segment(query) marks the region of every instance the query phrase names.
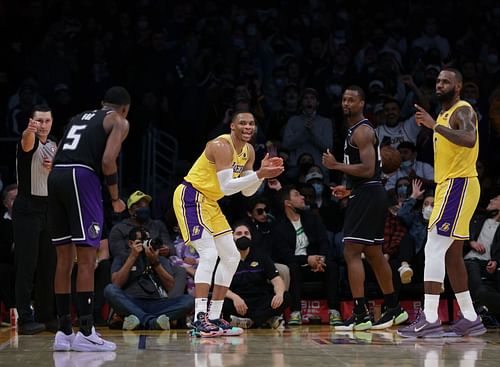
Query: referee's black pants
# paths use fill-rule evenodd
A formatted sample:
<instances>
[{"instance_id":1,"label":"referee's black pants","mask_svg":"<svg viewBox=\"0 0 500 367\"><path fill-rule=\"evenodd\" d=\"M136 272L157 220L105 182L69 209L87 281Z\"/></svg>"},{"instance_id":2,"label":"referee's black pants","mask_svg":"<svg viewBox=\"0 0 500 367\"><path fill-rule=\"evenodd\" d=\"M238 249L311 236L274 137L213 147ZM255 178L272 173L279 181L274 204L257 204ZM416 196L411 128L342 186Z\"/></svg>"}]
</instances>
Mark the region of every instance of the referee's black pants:
<instances>
[{"instance_id":1,"label":"referee's black pants","mask_svg":"<svg viewBox=\"0 0 500 367\"><path fill-rule=\"evenodd\" d=\"M56 253L47 228L47 198L17 196L13 206L13 228L15 248L15 266L16 270L15 291L16 304L20 324L32 321L45 322L55 319L54 281L56 262ZM31 304L33 289L34 289L34 315Z\"/></svg>"}]
</instances>

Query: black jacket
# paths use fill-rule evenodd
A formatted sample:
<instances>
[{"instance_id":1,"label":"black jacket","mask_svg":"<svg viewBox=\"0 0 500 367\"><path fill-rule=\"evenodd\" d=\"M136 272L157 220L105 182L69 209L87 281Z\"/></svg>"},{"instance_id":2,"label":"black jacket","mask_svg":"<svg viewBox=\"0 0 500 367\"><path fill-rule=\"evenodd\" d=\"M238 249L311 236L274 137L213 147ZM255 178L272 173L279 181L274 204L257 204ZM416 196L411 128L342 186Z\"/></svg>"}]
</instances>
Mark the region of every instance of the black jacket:
<instances>
[{"instance_id":1,"label":"black jacket","mask_svg":"<svg viewBox=\"0 0 500 367\"><path fill-rule=\"evenodd\" d=\"M272 248L272 257L275 262L283 263L287 265L291 263L307 264L307 256L295 256L296 242L296 233L292 223L286 216L282 216L273 228L271 236ZM303 228L305 233L308 238L309 242L307 249L307 255L320 255L327 256L329 244L326 230L319 215L309 211L302 211L300 215Z\"/></svg>"}]
</instances>

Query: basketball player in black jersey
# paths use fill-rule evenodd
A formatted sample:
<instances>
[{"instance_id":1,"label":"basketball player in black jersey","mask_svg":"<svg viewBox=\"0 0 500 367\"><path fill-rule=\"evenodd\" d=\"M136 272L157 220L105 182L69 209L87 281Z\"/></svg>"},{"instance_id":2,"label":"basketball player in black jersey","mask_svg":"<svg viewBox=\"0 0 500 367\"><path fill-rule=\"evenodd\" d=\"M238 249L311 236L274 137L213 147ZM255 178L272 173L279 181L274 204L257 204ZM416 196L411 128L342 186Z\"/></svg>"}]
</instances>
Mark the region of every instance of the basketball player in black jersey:
<instances>
[{"instance_id":1,"label":"basketball player in black jersey","mask_svg":"<svg viewBox=\"0 0 500 367\"><path fill-rule=\"evenodd\" d=\"M335 330L352 330L383 329L408 320L408 314L400 307L393 287L391 269L382 252L382 246L384 239L384 227L387 210L387 195L381 182L381 165L378 138L372 125L363 115L365 100L364 91L359 86L350 86L345 90L342 100L342 106L349 128L344 147L344 163L338 162L328 149L323 155L323 163L325 167L343 172L346 177L346 186L332 187L333 195L339 199L349 197L344 224L344 256L347 263L349 282L354 302L354 308L352 317L345 321L344 325L336 326ZM369 315L364 294L365 274L362 259L363 252L372 267L384 296L385 311L377 322L373 325Z\"/></svg>"},{"instance_id":2,"label":"basketball player in black jersey","mask_svg":"<svg viewBox=\"0 0 500 367\"><path fill-rule=\"evenodd\" d=\"M49 200L49 225L53 243L56 247L57 261L55 284L56 302L59 320L59 330L55 336L54 351L111 351L116 348L116 344L104 340L96 334L93 322L94 267L103 225L103 215L101 183L103 177L110 194L114 212L122 212L126 206L119 196L116 160L120 152L122 143L129 131L129 124L126 118L130 104L130 94L122 87L112 87L105 94L102 104L102 109L83 112L72 118L66 129L53 162L53 168L48 180ZM79 314L80 331L75 335L72 330L70 312L71 273L76 253L78 267L76 291Z\"/></svg>"}]
</instances>

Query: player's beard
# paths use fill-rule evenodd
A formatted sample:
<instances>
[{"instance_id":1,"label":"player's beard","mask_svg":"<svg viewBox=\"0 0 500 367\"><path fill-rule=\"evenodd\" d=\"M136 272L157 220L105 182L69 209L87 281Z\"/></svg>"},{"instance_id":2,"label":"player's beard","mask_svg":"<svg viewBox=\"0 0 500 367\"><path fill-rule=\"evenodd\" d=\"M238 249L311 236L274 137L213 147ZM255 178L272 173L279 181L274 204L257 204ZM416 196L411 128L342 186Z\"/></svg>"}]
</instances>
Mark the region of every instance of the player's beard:
<instances>
[{"instance_id":1,"label":"player's beard","mask_svg":"<svg viewBox=\"0 0 500 367\"><path fill-rule=\"evenodd\" d=\"M450 102L454 99L455 95L455 91L456 90L452 89L449 91L445 92L441 94L437 94L437 99L442 103L446 103Z\"/></svg>"}]
</instances>

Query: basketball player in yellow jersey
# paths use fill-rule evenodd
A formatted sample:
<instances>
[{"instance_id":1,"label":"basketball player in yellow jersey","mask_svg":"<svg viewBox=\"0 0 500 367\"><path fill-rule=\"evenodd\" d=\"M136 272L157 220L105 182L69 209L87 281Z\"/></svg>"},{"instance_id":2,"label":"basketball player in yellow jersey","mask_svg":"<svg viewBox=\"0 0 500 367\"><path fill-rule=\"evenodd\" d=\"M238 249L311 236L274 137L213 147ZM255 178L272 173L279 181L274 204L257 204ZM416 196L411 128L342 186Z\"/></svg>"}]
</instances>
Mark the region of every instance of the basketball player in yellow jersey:
<instances>
[{"instance_id":1,"label":"basketball player in yellow jersey","mask_svg":"<svg viewBox=\"0 0 500 367\"><path fill-rule=\"evenodd\" d=\"M175 190L173 202L176 216L184 241L195 247L201 257L195 275L195 319L192 325L191 335L206 337L222 335L239 335L244 331L240 328L234 328L220 317L225 296L241 257L233 239L231 228L217 203L221 197L239 192L248 197L255 193L265 178L275 178L284 171L282 158L276 157L270 158L267 154L262 161L260 169L253 171L255 156L254 148L249 142L255 132L255 121L252 113L236 111L230 123L231 134L222 135L207 143L204 151L192 167L182 183ZM207 299L214 269L219 256L220 261L217 267L210 306L207 313Z\"/></svg>"},{"instance_id":2,"label":"basketball player in yellow jersey","mask_svg":"<svg viewBox=\"0 0 500 367\"><path fill-rule=\"evenodd\" d=\"M469 239L469 223L479 201L480 189L476 169L478 150L477 116L470 104L459 99L462 86L462 74L456 69L443 69L436 80L436 94L442 105L442 109L436 121L422 108L416 104L416 122L433 130L436 190L434 208L429 221L428 236L425 249L424 288L425 293L424 311L415 323L397 331L402 337L437 337L445 334L437 315L441 288L446 270L461 311L462 316L446 334L450 336L476 336L487 332L481 320L475 311L468 288L468 278L463 259L463 240Z\"/></svg>"}]
</instances>

